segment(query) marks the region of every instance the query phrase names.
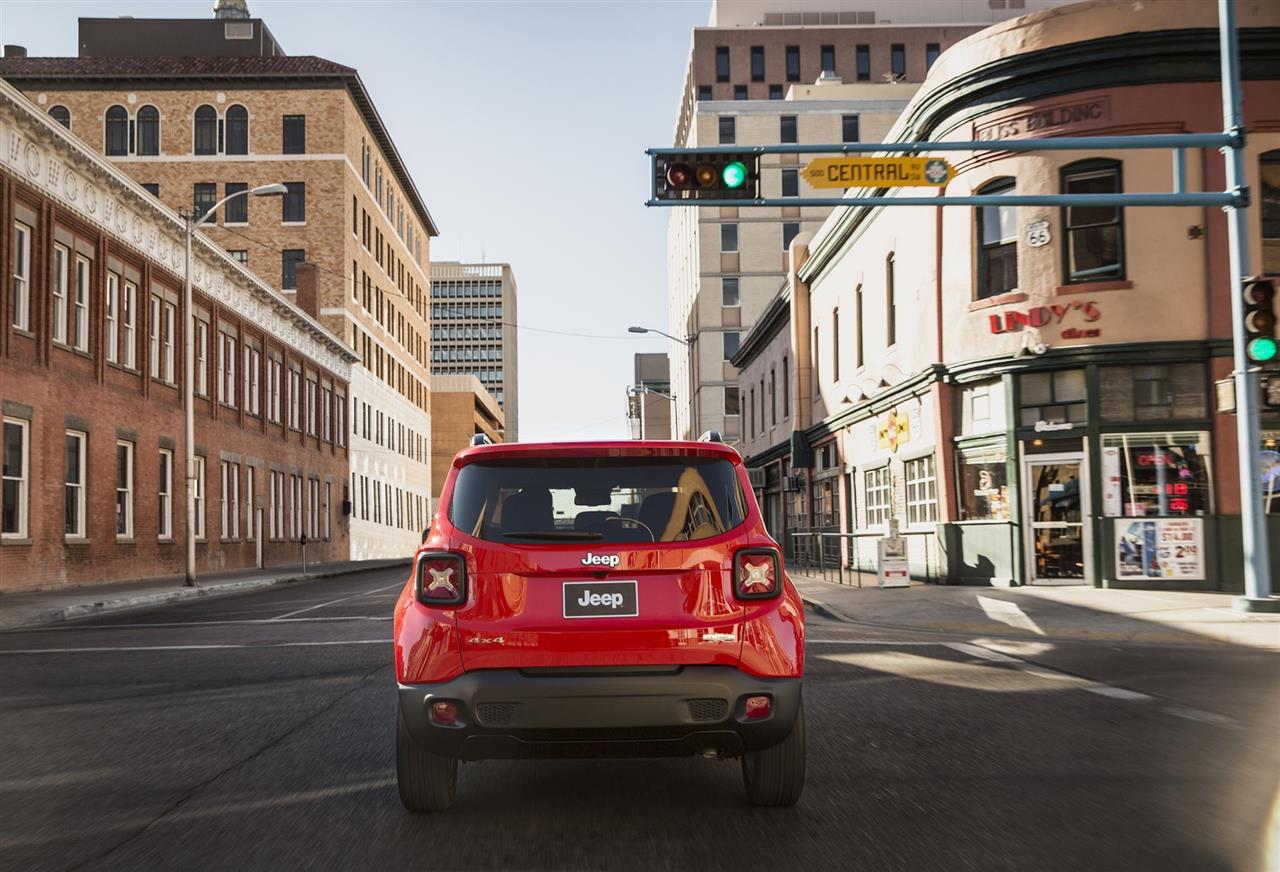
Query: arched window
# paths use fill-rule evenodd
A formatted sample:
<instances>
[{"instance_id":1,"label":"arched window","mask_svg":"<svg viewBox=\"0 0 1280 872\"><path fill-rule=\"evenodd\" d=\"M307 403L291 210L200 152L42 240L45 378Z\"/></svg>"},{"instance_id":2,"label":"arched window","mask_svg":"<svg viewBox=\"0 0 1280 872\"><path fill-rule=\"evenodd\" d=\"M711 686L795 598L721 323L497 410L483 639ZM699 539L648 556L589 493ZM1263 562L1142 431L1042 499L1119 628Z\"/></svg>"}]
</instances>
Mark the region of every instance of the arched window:
<instances>
[{"instance_id":1,"label":"arched window","mask_svg":"<svg viewBox=\"0 0 1280 872\"><path fill-rule=\"evenodd\" d=\"M214 155L218 153L218 125L217 114L213 107L208 105L201 105L196 109L194 117L194 154L199 155Z\"/></svg>"},{"instance_id":2,"label":"arched window","mask_svg":"<svg viewBox=\"0 0 1280 872\"><path fill-rule=\"evenodd\" d=\"M1013 291L1018 287L1017 266L1017 208L1010 206L982 206L975 209L976 221L977 299L984 299ZM1012 194L1015 190L1015 181L1011 178L1002 178L991 181L975 192L982 196Z\"/></svg>"},{"instance_id":3,"label":"arched window","mask_svg":"<svg viewBox=\"0 0 1280 872\"><path fill-rule=\"evenodd\" d=\"M71 119L69 110L64 105L55 105L49 109L49 115L56 121L69 130L71 126Z\"/></svg>"},{"instance_id":4,"label":"arched window","mask_svg":"<svg viewBox=\"0 0 1280 872\"><path fill-rule=\"evenodd\" d=\"M240 105L233 105L226 110L226 144L225 153L231 155L248 155L248 132L249 116L246 108Z\"/></svg>"},{"instance_id":5,"label":"arched window","mask_svg":"<svg viewBox=\"0 0 1280 872\"><path fill-rule=\"evenodd\" d=\"M113 105L106 111L105 122L105 135L104 150L107 155L127 155L129 151L129 140L128 131L129 123L127 110L122 106Z\"/></svg>"},{"instance_id":6,"label":"arched window","mask_svg":"<svg viewBox=\"0 0 1280 872\"><path fill-rule=\"evenodd\" d=\"M1260 154L1260 195L1262 238L1262 273L1269 275L1280 275L1280 148Z\"/></svg>"},{"instance_id":7,"label":"arched window","mask_svg":"<svg viewBox=\"0 0 1280 872\"><path fill-rule=\"evenodd\" d=\"M159 112L153 105L144 105L137 111L136 120L136 154L141 155L159 155Z\"/></svg>"},{"instance_id":8,"label":"arched window","mask_svg":"<svg viewBox=\"0 0 1280 872\"><path fill-rule=\"evenodd\" d=\"M1064 272L1068 284L1125 278L1123 209L1115 206L1075 206L1062 209L1062 225L1064 229ZM1092 159L1071 164L1061 169L1061 191L1065 194L1117 194L1122 192L1121 164L1117 161Z\"/></svg>"}]
</instances>

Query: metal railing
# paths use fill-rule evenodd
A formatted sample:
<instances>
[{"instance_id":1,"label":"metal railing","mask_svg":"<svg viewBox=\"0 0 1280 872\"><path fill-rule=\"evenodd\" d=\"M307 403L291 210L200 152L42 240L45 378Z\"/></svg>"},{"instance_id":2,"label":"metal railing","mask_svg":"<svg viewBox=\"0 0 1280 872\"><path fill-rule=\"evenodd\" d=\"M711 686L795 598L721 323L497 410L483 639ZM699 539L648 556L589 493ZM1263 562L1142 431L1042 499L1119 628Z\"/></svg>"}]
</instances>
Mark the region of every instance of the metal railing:
<instances>
[{"instance_id":1,"label":"metal railing","mask_svg":"<svg viewBox=\"0 0 1280 872\"><path fill-rule=\"evenodd\" d=\"M859 540L877 540L886 535L881 531L847 533L808 529L788 531L786 547L788 563L805 574L815 574L823 580L864 587L864 575L870 575L873 585L878 579L878 568L875 558L863 561L856 545ZM938 584L941 578L934 569L931 552L937 547L934 543L935 531L900 531L899 536L909 539L920 538L923 542L925 571L922 580ZM914 572L912 578L920 578L920 574Z\"/></svg>"}]
</instances>

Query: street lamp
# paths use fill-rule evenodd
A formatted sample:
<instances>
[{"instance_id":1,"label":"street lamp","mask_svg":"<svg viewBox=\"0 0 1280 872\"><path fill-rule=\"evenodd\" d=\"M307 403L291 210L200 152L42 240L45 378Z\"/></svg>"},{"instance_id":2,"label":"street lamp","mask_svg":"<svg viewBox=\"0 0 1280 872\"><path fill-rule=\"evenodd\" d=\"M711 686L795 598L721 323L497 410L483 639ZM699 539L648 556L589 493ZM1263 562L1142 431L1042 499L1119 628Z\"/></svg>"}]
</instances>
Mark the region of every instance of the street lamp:
<instances>
[{"instance_id":1,"label":"street lamp","mask_svg":"<svg viewBox=\"0 0 1280 872\"><path fill-rule=\"evenodd\" d=\"M658 329L639 326L629 326L627 332L639 334L655 333L689 346L692 344L691 339L681 339Z\"/></svg>"},{"instance_id":2,"label":"street lamp","mask_svg":"<svg viewBox=\"0 0 1280 872\"><path fill-rule=\"evenodd\" d=\"M287 193L287 186L279 182L234 192L216 203L199 217L192 211L184 212L185 236L184 305L185 317L184 406L186 478L186 500L187 506L185 580L186 586L196 586L195 538L195 487L194 416L194 343L195 319L192 296L192 249L194 233L224 204L237 197L250 195L259 196L281 195Z\"/></svg>"},{"instance_id":3,"label":"street lamp","mask_svg":"<svg viewBox=\"0 0 1280 872\"><path fill-rule=\"evenodd\" d=\"M698 429L697 424L697 404L694 399L696 394L695 385L693 337L687 338L680 338L658 329L639 326L629 326L628 332L638 334L654 333L683 344L688 348L689 393L690 401L689 409L690 421L690 433L696 433ZM676 438L674 424L675 410L673 397L673 417L672 438Z\"/></svg>"}]
</instances>

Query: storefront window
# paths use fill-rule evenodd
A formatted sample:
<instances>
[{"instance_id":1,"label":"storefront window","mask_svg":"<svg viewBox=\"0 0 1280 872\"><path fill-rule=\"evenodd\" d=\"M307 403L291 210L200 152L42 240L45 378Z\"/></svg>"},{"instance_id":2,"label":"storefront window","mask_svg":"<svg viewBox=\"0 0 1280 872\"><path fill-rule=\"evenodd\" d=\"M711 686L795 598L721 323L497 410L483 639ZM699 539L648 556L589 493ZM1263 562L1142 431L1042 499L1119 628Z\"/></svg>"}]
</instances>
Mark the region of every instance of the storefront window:
<instances>
[{"instance_id":1,"label":"storefront window","mask_svg":"<svg viewBox=\"0 0 1280 872\"><path fill-rule=\"evenodd\" d=\"M813 522L815 527L834 527L838 525L837 483L838 479L834 477L829 477L825 479L816 481L814 485L813 509L814 513Z\"/></svg>"},{"instance_id":2,"label":"storefront window","mask_svg":"<svg viewBox=\"0 0 1280 872\"><path fill-rule=\"evenodd\" d=\"M1100 371L1100 403L1102 419L1106 421L1140 421L1195 418L1203 418L1208 414L1204 369L1200 363L1180 364L1102 367Z\"/></svg>"},{"instance_id":3,"label":"storefront window","mask_svg":"<svg viewBox=\"0 0 1280 872\"><path fill-rule=\"evenodd\" d=\"M994 520L1006 521L1010 519L1009 499L1007 477L1007 453L1004 445L986 447L958 449L957 456L960 520L965 521Z\"/></svg>"},{"instance_id":4,"label":"storefront window","mask_svg":"<svg viewBox=\"0 0 1280 872\"><path fill-rule=\"evenodd\" d=\"M937 522L937 494L934 455L930 455L904 462L904 480L906 491L906 508L908 525L913 525Z\"/></svg>"},{"instance_id":5,"label":"storefront window","mask_svg":"<svg viewBox=\"0 0 1280 872\"><path fill-rule=\"evenodd\" d=\"M1280 515L1280 431L1263 431L1262 436L1262 448L1260 460L1261 472L1260 471L1263 506L1265 514Z\"/></svg>"},{"instance_id":6,"label":"storefront window","mask_svg":"<svg viewBox=\"0 0 1280 872\"><path fill-rule=\"evenodd\" d=\"M1264 153L1260 157L1261 216L1262 234L1262 272L1268 275L1280 275L1280 149Z\"/></svg>"},{"instance_id":7,"label":"storefront window","mask_svg":"<svg viewBox=\"0 0 1280 872\"><path fill-rule=\"evenodd\" d=\"M963 435L978 435L1005 430L1006 425L1003 384L997 380L964 387L961 392L961 431Z\"/></svg>"},{"instance_id":8,"label":"storefront window","mask_svg":"<svg viewBox=\"0 0 1280 872\"><path fill-rule=\"evenodd\" d=\"M1084 370L1066 370L1054 372L1039 372L1023 374L1019 377L1020 399L1020 423L1025 426L1032 426L1039 422L1054 423L1085 423L1087 416L1087 391Z\"/></svg>"},{"instance_id":9,"label":"storefront window","mask_svg":"<svg viewBox=\"0 0 1280 872\"><path fill-rule=\"evenodd\" d=\"M868 526L880 526L887 525L889 520L891 501L889 470L887 466L874 469L864 472L865 488L866 522Z\"/></svg>"},{"instance_id":10,"label":"storefront window","mask_svg":"<svg viewBox=\"0 0 1280 872\"><path fill-rule=\"evenodd\" d=\"M1174 517L1207 515L1211 513L1211 462L1208 434L1204 432L1187 433L1127 434L1103 435L1102 459L1103 509L1107 517Z\"/></svg>"}]
</instances>

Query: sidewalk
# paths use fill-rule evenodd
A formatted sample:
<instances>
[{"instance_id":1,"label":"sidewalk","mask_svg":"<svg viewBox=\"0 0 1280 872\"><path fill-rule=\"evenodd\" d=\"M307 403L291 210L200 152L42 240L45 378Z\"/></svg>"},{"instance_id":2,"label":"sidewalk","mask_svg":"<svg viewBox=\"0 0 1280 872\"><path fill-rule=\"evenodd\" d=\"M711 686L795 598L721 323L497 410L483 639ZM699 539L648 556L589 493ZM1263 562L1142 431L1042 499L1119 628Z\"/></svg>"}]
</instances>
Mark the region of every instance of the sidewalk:
<instances>
[{"instance_id":1,"label":"sidewalk","mask_svg":"<svg viewBox=\"0 0 1280 872\"><path fill-rule=\"evenodd\" d=\"M185 587L182 577L169 577L149 581L114 584L72 586L48 590L0 594L0 630L4 630L62 622L104 613L131 610L191 599L239 593L280 585L305 582L340 575L399 565L408 566L409 559L350 561L311 565L304 574L300 565L210 573L199 576L199 587Z\"/></svg>"},{"instance_id":2,"label":"sidewalk","mask_svg":"<svg viewBox=\"0 0 1280 872\"><path fill-rule=\"evenodd\" d=\"M792 579L809 605L829 617L884 629L981 635L1034 640L1082 641L1176 645L1232 645L1280 651L1280 615L1246 614L1231 608L1234 594L1211 592L1119 590L1081 586L1004 588L913 584L908 588L883 589L842 585L793 572Z\"/></svg>"}]
</instances>

